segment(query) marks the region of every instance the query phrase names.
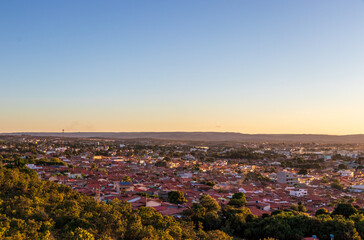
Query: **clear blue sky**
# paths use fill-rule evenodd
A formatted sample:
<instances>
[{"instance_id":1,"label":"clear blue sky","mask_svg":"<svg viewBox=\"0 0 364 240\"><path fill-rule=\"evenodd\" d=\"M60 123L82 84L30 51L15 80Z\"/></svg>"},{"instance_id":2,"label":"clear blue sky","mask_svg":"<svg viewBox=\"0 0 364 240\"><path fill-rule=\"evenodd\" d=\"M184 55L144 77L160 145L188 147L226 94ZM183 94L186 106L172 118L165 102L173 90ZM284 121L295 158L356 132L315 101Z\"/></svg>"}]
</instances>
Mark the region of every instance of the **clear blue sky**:
<instances>
[{"instance_id":1,"label":"clear blue sky","mask_svg":"<svg viewBox=\"0 0 364 240\"><path fill-rule=\"evenodd\" d=\"M1 0L0 5L0 132L25 131L60 131L63 127L67 131L229 131L251 133L316 133L339 134L364 133L364 0L358 0L219 0L165 0L95 1L91 0L36 1Z\"/></svg>"}]
</instances>

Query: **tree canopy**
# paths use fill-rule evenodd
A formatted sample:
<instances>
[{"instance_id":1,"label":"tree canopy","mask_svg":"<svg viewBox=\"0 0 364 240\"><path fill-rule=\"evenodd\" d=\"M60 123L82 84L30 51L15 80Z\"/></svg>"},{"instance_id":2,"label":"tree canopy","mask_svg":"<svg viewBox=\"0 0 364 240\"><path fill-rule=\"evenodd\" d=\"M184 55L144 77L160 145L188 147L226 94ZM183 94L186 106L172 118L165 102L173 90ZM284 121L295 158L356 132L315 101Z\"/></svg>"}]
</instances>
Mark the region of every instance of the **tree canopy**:
<instances>
[{"instance_id":1,"label":"tree canopy","mask_svg":"<svg viewBox=\"0 0 364 240\"><path fill-rule=\"evenodd\" d=\"M172 191L168 193L168 201L172 203L179 204L181 204L187 201L184 196L183 192L179 191Z\"/></svg>"},{"instance_id":2,"label":"tree canopy","mask_svg":"<svg viewBox=\"0 0 364 240\"><path fill-rule=\"evenodd\" d=\"M231 200L244 202L244 204L230 204L221 207L215 199L207 195L202 195L199 203L195 203L184 212L182 219L162 215L153 208L142 207L133 210L129 203L116 200L108 202L98 202L93 198L77 192L67 186L48 181L41 181L35 171L25 168L20 163L18 167L6 167L0 166L0 239L10 240L15 239L38 239L42 240L51 239L91 240L154 239L196 239L200 240L217 239L229 239L236 238L257 240L262 239L299 240L307 236L317 235L319 239L330 240L330 234L335 234L335 239L352 240L359 240L364 238L364 209L349 203L339 203L332 213L322 209L318 210L315 217L310 217L300 209L288 211L278 211L259 217L253 215L248 207L244 207L245 197L242 193L235 193ZM182 204L185 200L183 193L178 191L172 191L169 195L170 200ZM296 207L303 206L299 203Z\"/></svg>"}]
</instances>

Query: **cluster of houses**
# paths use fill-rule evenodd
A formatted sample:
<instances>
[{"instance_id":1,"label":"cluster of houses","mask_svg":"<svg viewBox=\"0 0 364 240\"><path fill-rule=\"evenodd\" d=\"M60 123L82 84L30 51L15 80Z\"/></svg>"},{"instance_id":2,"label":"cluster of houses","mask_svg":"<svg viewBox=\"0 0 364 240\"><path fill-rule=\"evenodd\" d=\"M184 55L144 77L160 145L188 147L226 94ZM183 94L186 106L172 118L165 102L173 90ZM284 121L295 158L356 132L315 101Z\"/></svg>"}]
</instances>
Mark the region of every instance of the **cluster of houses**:
<instances>
[{"instance_id":1,"label":"cluster of houses","mask_svg":"<svg viewBox=\"0 0 364 240\"><path fill-rule=\"evenodd\" d=\"M364 153L356 148L351 149L346 145L344 150L336 146L324 147L314 145L309 147L286 145L251 144L246 146L258 153L274 152L278 157L274 159L229 159L220 157L210 161L206 158L202 162L200 156L211 152L210 147L189 147L178 145L168 147L174 154L164 155L158 150L145 146L141 155L134 156L135 151L124 143L116 146L101 144L87 143L82 150L82 143L74 147L60 145L60 139L37 140L33 138L24 139L26 144L37 145L42 154L35 155L15 145L0 145L0 153L5 154L14 149L25 152L24 157L32 155L39 159L57 157L64 165L46 165L28 164L28 167L37 171L41 179L67 185L76 190L93 197L99 201L110 201L117 199L129 202L134 209L143 206L153 207L162 214L179 217L184 210L198 202L203 194L207 194L214 198L222 205L227 204L235 192L243 192L247 200L247 206L253 214L259 216L277 210L290 208L299 202L304 204L309 214L313 214L321 207L331 211L337 203L345 201L364 207L364 169L357 167L364 164L364 158L360 158ZM306 174L300 174L299 169L286 167L285 161L297 157L306 160L312 160L323 159L325 167L320 169L312 169ZM187 202L180 204L173 204L168 201L168 194L172 191L182 191ZM223 149L217 148L216 153L222 155L234 151L235 147L227 147ZM346 165L339 172L338 165ZM96 152L105 153L109 153L105 155L97 155ZM339 154L343 159L333 157ZM337 186L333 186L333 178Z\"/></svg>"},{"instance_id":2,"label":"cluster of houses","mask_svg":"<svg viewBox=\"0 0 364 240\"><path fill-rule=\"evenodd\" d=\"M213 197L222 205L227 204L234 193L242 192L246 195L248 208L257 216L277 210L289 208L298 202L303 203L310 214L314 214L316 210L323 207L331 211L337 201L351 201L364 207L364 171L357 171L345 170L334 173L346 191L330 187L332 183L323 181L324 176L333 175L327 169L319 172L312 171L309 175L298 175L294 169L284 169L279 166L275 166L276 173L263 173L264 166L254 165L228 164L227 160L218 160L214 162L198 163L198 169L195 168L197 160L173 159L167 166L157 167L154 159L142 159L130 157L106 157L96 156L90 159L84 157L60 158L69 166L43 166L29 165L29 167L36 170L42 179L56 182L60 184L65 184L78 191L91 196L100 201L109 201L117 199L129 202L135 208L142 206L153 207L162 214L179 217L183 211L194 203L198 203L201 196L207 194ZM184 193L187 202L182 204L173 204L167 201L169 191L180 191ZM265 180L250 178L246 177L251 172L261 174Z\"/></svg>"}]
</instances>

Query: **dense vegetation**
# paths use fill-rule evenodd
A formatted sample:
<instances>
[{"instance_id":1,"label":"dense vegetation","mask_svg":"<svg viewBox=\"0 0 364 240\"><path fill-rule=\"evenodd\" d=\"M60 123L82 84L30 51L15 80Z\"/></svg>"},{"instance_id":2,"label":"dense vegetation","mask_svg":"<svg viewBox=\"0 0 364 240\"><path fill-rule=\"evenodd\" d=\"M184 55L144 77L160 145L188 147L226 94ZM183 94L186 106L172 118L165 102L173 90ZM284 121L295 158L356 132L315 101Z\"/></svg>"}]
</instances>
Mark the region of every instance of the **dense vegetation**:
<instances>
[{"instance_id":1,"label":"dense vegetation","mask_svg":"<svg viewBox=\"0 0 364 240\"><path fill-rule=\"evenodd\" d=\"M245 197L241 194L234 194L229 204L220 208L216 201L209 196L205 195L201 198L199 204L195 204L184 213L186 219L194 222L196 229L212 230L217 229L222 230L230 235L240 239L250 239L255 240L273 238L283 240L299 240L305 237L316 235L321 240L331 239L329 235L334 234L336 240L357 240L364 239L364 210L349 204L339 204L331 214L327 210L323 209L318 210L315 217L311 217L304 213L304 207L301 203L288 211L274 211L271 215L265 214L259 218L253 215L249 209L245 207L241 207L245 202Z\"/></svg>"},{"instance_id":2,"label":"dense vegetation","mask_svg":"<svg viewBox=\"0 0 364 240\"><path fill-rule=\"evenodd\" d=\"M199 203L185 211L183 219L177 220L173 217L163 216L151 208L142 207L134 211L129 204L121 201L97 202L93 198L77 192L66 186L47 181L41 181L36 172L23 167L19 163L19 167L15 165L0 166L0 239L7 239L132 239L232 239L231 235L238 239L262 239L270 237L283 240L288 239L293 240L308 236L317 235L319 239L324 240L329 239L330 234L334 234L336 239L348 240L353 239L357 240L364 239L364 210L359 207L348 204L338 204L334 211L330 213L323 209L318 211L314 217L309 216L298 206L288 211L275 211L271 215L265 214L261 217L256 217L245 207L246 201L244 194L240 193L234 195L228 205L222 207L211 197L207 195L202 196ZM170 192L169 201L185 202L183 195L179 192Z\"/></svg>"},{"instance_id":3,"label":"dense vegetation","mask_svg":"<svg viewBox=\"0 0 364 240\"><path fill-rule=\"evenodd\" d=\"M215 239L219 236L223 239L231 239L226 234L220 231L194 231L192 223L176 220L172 217L164 217L152 208L141 207L137 210L132 210L130 204L119 201L113 201L109 203L99 203L92 198L77 192L66 186L47 181L40 181L36 172L23 168L9 168L1 167L0 172L0 239L88 239L162 239Z\"/></svg>"}]
</instances>

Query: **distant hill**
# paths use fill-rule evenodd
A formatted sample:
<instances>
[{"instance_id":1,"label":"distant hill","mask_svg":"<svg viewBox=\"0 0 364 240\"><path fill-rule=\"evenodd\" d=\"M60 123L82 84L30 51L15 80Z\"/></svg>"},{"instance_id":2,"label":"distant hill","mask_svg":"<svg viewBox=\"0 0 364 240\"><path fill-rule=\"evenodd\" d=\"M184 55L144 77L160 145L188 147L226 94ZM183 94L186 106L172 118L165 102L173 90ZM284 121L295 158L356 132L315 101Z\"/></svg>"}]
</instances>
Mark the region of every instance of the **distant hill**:
<instances>
[{"instance_id":1,"label":"distant hill","mask_svg":"<svg viewBox=\"0 0 364 240\"><path fill-rule=\"evenodd\" d=\"M65 133L65 137L90 138L98 138L129 139L152 139L165 140L188 141L226 142L228 141L237 142L300 142L304 143L308 142L327 143L364 143L364 134L350 135L326 135L304 134L248 134L228 132L71 132L69 133ZM55 136L59 137L63 134L52 132L20 132L18 133L4 133L0 135L20 135L43 136Z\"/></svg>"}]
</instances>

